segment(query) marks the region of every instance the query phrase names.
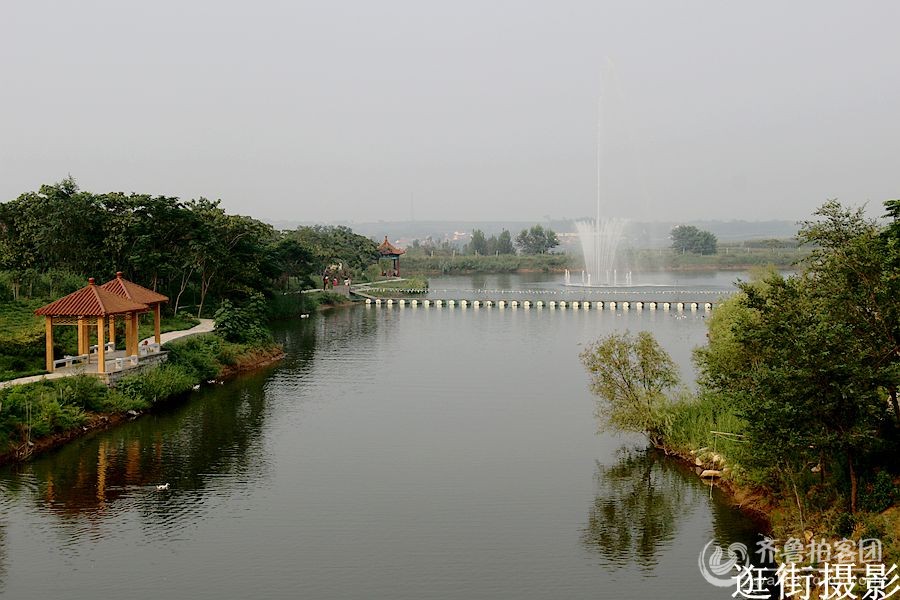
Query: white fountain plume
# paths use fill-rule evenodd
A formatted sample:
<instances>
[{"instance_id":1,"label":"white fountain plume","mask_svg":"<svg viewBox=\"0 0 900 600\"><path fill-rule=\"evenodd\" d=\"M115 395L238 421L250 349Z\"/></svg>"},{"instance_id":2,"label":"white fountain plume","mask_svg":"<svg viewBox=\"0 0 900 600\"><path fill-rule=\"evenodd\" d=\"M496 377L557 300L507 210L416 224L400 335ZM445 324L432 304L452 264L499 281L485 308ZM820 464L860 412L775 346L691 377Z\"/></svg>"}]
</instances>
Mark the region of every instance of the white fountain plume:
<instances>
[{"instance_id":1,"label":"white fountain plume","mask_svg":"<svg viewBox=\"0 0 900 600\"><path fill-rule=\"evenodd\" d=\"M575 226L581 243L588 280L593 285L616 285L617 256L618 248L627 220L619 218L601 218L602 198L602 187L603 97L601 92L598 102L596 165L596 219L576 221ZM629 273L626 280L630 284L631 277ZM610 68L612 61L608 61Z\"/></svg>"},{"instance_id":2,"label":"white fountain plume","mask_svg":"<svg viewBox=\"0 0 900 600\"><path fill-rule=\"evenodd\" d=\"M575 225L582 247L588 280L594 285L613 285L617 283L611 276L616 272L617 268L616 260L619 246L627 220L619 218L601 218L596 221L590 220L575 221Z\"/></svg>"}]
</instances>

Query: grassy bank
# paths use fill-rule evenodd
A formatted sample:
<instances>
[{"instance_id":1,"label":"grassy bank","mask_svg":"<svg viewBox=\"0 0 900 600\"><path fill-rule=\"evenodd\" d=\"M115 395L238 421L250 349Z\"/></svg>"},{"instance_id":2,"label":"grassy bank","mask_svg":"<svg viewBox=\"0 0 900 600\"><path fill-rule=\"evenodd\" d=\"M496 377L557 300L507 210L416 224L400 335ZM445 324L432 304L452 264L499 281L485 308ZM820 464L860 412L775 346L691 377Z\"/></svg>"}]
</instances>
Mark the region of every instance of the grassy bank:
<instances>
[{"instance_id":1,"label":"grassy bank","mask_svg":"<svg viewBox=\"0 0 900 600\"><path fill-rule=\"evenodd\" d=\"M670 248L656 249L621 249L620 256L622 263L637 271L727 270L745 270L760 266L773 266L783 269L792 268L810 254L810 248L784 247L763 248L736 246L721 246L715 254L704 255L678 252ZM564 254L477 256L467 255L445 256L408 255L403 258L404 273L412 275L446 275L480 273L551 272L583 269L583 261L580 252Z\"/></svg>"},{"instance_id":2,"label":"grassy bank","mask_svg":"<svg viewBox=\"0 0 900 600\"><path fill-rule=\"evenodd\" d=\"M39 382L0 389L0 462L25 458L33 452L48 448L121 419L130 412L149 410L159 403L186 393L198 384L271 362L281 356L281 348L274 343L240 344L228 342L214 334L205 334L177 340L163 346L170 353L168 362L159 367L134 374L120 380L114 388L109 388L94 377L84 375Z\"/></svg>"},{"instance_id":3,"label":"grassy bank","mask_svg":"<svg viewBox=\"0 0 900 600\"><path fill-rule=\"evenodd\" d=\"M755 267L773 266L782 269L791 268L810 255L811 249L792 247L764 248L733 247L728 246L719 248L717 253L705 255L678 252L669 248L657 249L625 250L623 255L626 263L636 270L645 271L716 270L745 270Z\"/></svg>"},{"instance_id":4,"label":"grassy bank","mask_svg":"<svg viewBox=\"0 0 900 600\"><path fill-rule=\"evenodd\" d=\"M407 255L402 258L403 273L410 275L438 275L479 273L498 273L562 271L567 268L574 268L574 262L581 263L580 257L564 254L544 254L540 255L500 255L478 256L471 255L441 256Z\"/></svg>"},{"instance_id":5,"label":"grassy bank","mask_svg":"<svg viewBox=\"0 0 900 600\"><path fill-rule=\"evenodd\" d=\"M698 473L709 469L721 473L713 481L732 495L735 504L764 518L769 524L773 538L783 541L791 537L803 539L811 535L818 539L838 540L848 538L857 541L869 538L879 539L884 543L885 564L900 563L900 488L885 469L863 478L860 483L859 510L851 514L844 505L842 497L847 491L827 484L821 471L811 468L792 473L793 486L775 486L754 467L750 454L754 451L740 432L746 429L745 421L725 398L711 394L683 398L668 405L660 414L660 430L662 434L657 446L668 454L677 456L692 465Z\"/></svg>"}]
</instances>

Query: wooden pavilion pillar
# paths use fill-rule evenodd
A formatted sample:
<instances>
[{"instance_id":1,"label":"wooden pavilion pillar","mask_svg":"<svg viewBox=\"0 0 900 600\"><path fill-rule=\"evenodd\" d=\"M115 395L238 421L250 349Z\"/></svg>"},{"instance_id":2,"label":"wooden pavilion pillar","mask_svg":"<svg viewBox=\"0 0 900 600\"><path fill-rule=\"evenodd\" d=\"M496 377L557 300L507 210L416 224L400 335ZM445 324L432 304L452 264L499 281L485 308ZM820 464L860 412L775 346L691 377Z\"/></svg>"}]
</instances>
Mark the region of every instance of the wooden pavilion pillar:
<instances>
[{"instance_id":1,"label":"wooden pavilion pillar","mask_svg":"<svg viewBox=\"0 0 900 600\"><path fill-rule=\"evenodd\" d=\"M125 355L131 355L132 346L132 342L134 337L133 330L133 321L130 314L124 315L125 327Z\"/></svg>"},{"instance_id":2,"label":"wooden pavilion pillar","mask_svg":"<svg viewBox=\"0 0 900 600\"><path fill-rule=\"evenodd\" d=\"M154 305L154 335L156 344L161 344L161 335L160 331L161 319L161 305L158 303Z\"/></svg>"},{"instance_id":3,"label":"wooden pavilion pillar","mask_svg":"<svg viewBox=\"0 0 900 600\"><path fill-rule=\"evenodd\" d=\"M115 315L111 315L107 318L109 319L109 342L115 344L116 339L115 326Z\"/></svg>"},{"instance_id":4,"label":"wooden pavilion pillar","mask_svg":"<svg viewBox=\"0 0 900 600\"><path fill-rule=\"evenodd\" d=\"M51 373L54 371L53 336L53 329L52 316L47 316L45 320L46 368L47 371Z\"/></svg>"},{"instance_id":5,"label":"wooden pavilion pillar","mask_svg":"<svg viewBox=\"0 0 900 600\"><path fill-rule=\"evenodd\" d=\"M98 342L98 373L105 373L105 364L106 360L105 343L106 323L104 317L101 316L97 318Z\"/></svg>"},{"instance_id":6,"label":"wooden pavilion pillar","mask_svg":"<svg viewBox=\"0 0 900 600\"><path fill-rule=\"evenodd\" d=\"M139 319L139 314L136 312L126 314L126 321L127 331L130 335L126 334L126 355L133 356L138 354Z\"/></svg>"},{"instance_id":7,"label":"wooden pavilion pillar","mask_svg":"<svg viewBox=\"0 0 900 600\"><path fill-rule=\"evenodd\" d=\"M77 324L78 355L90 355L89 348L89 333L86 321L86 319L82 317L78 317Z\"/></svg>"}]
</instances>

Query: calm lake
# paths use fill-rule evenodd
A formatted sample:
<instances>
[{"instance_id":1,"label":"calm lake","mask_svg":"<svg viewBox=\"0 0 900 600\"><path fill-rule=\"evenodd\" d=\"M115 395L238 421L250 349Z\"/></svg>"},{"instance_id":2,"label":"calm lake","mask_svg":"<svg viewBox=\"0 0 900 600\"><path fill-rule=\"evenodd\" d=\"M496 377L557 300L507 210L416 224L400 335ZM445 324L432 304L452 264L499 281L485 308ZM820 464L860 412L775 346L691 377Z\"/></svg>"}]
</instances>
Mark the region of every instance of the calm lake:
<instances>
[{"instance_id":1,"label":"calm lake","mask_svg":"<svg viewBox=\"0 0 900 600\"><path fill-rule=\"evenodd\" d=\"M402 307L394 306L344 308L279 326L277 334L288 355L281 363L222 385L211 385L152 414L0 473L0 595L11 598L253 598L370 599L731 598L732 588L714 588L701 579L697 555L708 540L755 542L758 527L681 464L647 452L640 436L598 434L588 380L577 356L593 339L615 330L650 330L675 358L689 384L691 349L705 341L704 311L677 316L675 312ZM559 275L433 278L432 297L476 298L458 290L543 290L562 294ZM685 274L652 283L701 290L727 290L737 275L711 273L685 281ZM154 485L169 481L170 491L157 492Z\"/></svg>"}]
</instances>

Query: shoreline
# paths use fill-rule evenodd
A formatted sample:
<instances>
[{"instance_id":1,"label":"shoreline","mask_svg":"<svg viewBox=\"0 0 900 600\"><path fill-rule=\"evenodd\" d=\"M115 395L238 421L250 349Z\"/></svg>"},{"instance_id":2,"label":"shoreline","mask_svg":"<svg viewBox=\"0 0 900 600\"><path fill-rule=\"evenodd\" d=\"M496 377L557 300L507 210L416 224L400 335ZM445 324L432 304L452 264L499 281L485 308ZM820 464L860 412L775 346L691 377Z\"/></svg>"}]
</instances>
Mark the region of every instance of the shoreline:
<instances>
[{"instance_id":1,"label":"shoreline","mask_svg":"<svg viewBox=\"0 0 900 600\"><path fill-rule=\"evenodd\" d=\"M771 512L776 506L774 496L761 490L738 485L732 480L724 477L702 478L701 473L705 470L716 466L702 461L694 454L686 454L665 446L659 446L652 445L653 449L661 454L667 459L674 460L694 472L697 478L706 484L720 489L728 498L732 505L753 520L763 526L765 533L772 533L774 528L771 518Z\"/></svg>"},{"instance_id":2,"label":"shoreline","mask_svg":"<svg viewBox=\"0 0 900 600\"><path fill-rule=\"evenodd\" d=\"M87 413L87 421L83 424L64 431L57 432L32 441L30 446L23 448L23 444L0 454L0 466L22 464L76 440L87 438L94 434L108 430L125 422L129 422L154 412L155 407L188 398L192 390L188 390L162 399L149 408L139 411L133 410L114 413ZM260 369L282 360L286 355L280 346L275 346L272 352L261 349L254 351L251 360L239 361L234 365L224 365L215 379L224 381L232 379L243 373ZM204 385L199 380L195 385Z\"/></svg>"}]
</instances>

